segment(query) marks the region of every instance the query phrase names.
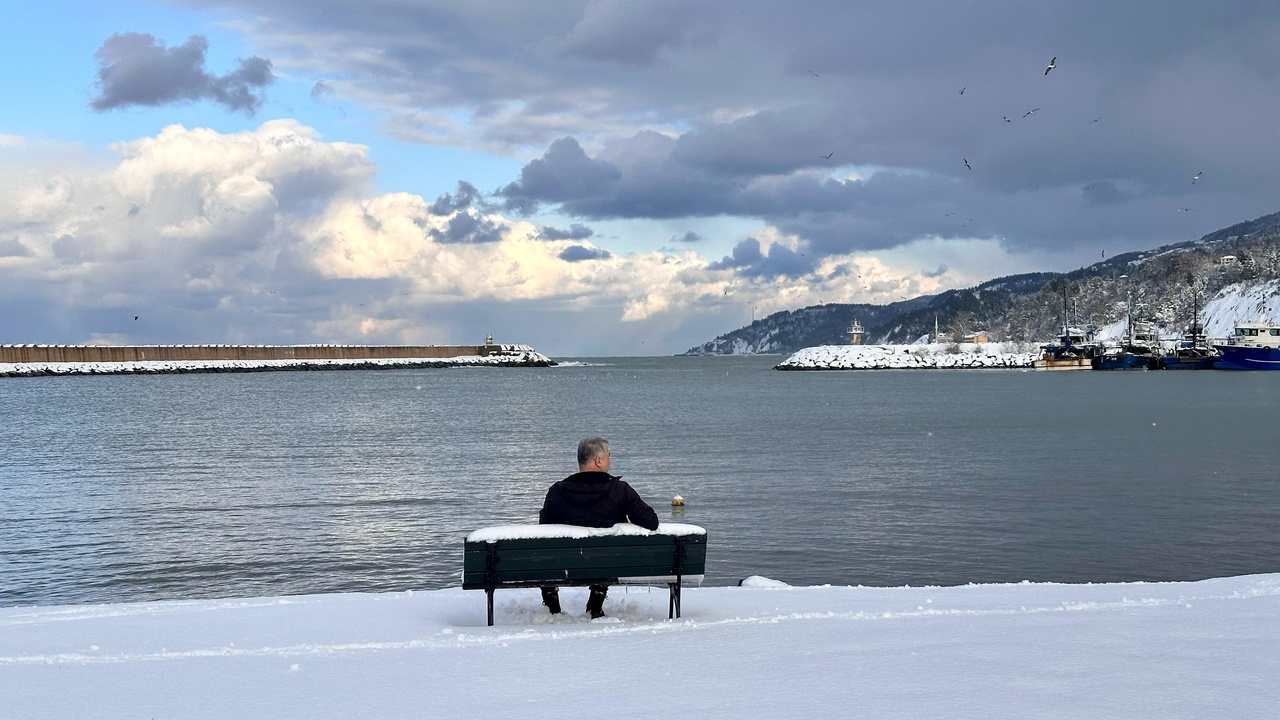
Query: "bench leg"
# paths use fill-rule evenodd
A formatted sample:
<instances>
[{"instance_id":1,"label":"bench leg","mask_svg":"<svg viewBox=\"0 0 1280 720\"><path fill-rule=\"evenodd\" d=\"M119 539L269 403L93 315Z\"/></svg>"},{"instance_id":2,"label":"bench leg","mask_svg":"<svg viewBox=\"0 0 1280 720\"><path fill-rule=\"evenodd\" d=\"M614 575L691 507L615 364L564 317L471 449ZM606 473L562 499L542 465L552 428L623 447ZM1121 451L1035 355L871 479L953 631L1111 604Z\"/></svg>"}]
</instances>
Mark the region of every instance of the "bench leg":
<instances>
[{"instance_id":1,"label":"bench leg","mask_svg":"<svg viewBox=\"0 0 1280 720\"><path fill-rule=\"evenodd\" d=\"M669 583L669 588L670 592L669 599L669 619L678 618L681 616L680 600L680 583Z\"/></svg>"},{"instance_id":2,"label":"bench leg","mask_svg":"<svg viewBox=\"0 0 1280 720\"><path fill-rule=\"evenodd\" d=\"M487 620L488 626L494 626L494 594L495 590L492 588L486 588L487 602Z\"/></svg>"}]
</instances>

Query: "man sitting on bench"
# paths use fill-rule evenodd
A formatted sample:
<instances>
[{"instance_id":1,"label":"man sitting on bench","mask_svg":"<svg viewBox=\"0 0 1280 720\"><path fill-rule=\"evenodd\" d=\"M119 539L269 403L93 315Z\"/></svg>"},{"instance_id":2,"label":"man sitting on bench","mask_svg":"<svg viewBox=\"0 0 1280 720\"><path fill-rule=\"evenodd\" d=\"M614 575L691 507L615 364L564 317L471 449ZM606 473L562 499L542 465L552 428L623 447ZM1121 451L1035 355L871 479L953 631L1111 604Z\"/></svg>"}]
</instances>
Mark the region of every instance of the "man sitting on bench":
<instances>
[{"instance_id":1,"label":"man sitting on bench","mask_svg":"<svg viewBox=\"0 0 1280 720\"><path fill-rule=\"evenodd\" d=\"M606 528L621 522L629 522L649 530L656 530L659 522L656 512L639 497L638 493L619 477L608 474L611 463L608 440L600 437L585 438L578 444L577 454L579 472L553 484L547 493L539 518L540 524L562 524ZM608 585L591 585L586 609L593 620L604 616L603 606L608 590ZM553 615L561 612L557 587L545 587L541 589L543 603Z\"/></svg>"}]
</instances>

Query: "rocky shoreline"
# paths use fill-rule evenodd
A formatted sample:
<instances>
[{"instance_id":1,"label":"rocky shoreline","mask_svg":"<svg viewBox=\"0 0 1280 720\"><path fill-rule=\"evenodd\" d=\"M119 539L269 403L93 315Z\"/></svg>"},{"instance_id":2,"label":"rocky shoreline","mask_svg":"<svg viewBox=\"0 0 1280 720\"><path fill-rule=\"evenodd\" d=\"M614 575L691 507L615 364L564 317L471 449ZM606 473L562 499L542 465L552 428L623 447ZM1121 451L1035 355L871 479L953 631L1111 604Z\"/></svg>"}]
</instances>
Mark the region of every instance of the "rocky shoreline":
<instances>
[{"instance_id":1,"label":"rocky shoreline","mask_svg":"<svg viewBox=\"0 0 1280 720\"><path fill-rule=\"evenodd\" d=\"M856 345L820 346L801 349L776 366L777 370L800 371L823 370L928 369L1012 369L1031 368L1033 363L1040 355L1039 349L1025 344L1001 343L966 343L958 345L944 344L901 345Z\"/></svg>"}]
</instances>

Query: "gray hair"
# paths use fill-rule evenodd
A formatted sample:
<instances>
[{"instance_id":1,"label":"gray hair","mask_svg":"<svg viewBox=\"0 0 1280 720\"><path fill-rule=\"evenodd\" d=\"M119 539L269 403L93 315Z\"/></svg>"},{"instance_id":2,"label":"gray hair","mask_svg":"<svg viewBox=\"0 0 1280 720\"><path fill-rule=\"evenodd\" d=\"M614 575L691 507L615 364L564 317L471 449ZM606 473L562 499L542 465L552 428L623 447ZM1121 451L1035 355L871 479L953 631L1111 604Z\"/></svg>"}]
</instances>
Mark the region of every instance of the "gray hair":
<instances>
[{"instance_id":1,"label":"gray hair","mask_svg":"<svg viewBox=\"0 0 1280 720\"><path fill-rule=\"evenodd\" d=\"M578 445L577 456L579 467L587 465L593 459L607 452L609 445L608 441L601 437L590 437L583 439Z\"/></svg>"}]
</instances>

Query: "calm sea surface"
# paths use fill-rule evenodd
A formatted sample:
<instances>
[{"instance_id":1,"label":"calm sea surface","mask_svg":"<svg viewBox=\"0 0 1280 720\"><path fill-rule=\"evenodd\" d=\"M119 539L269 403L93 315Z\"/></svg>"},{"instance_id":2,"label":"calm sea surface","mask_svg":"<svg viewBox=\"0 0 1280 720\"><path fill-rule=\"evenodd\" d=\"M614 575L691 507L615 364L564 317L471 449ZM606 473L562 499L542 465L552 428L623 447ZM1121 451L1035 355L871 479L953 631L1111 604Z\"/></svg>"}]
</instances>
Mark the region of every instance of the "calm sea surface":
<instances>
[{"instance_id":1,"label":"calm sea surface","mask_svg":"<svg viewBox=\"0 0 1280 720\"><path fill-rule=\"evenodd\" d=\"M441 588L458 585L464 535L488 525L534 522L548 484L574 471L577 439L597 433L611 439L614 467L668 520L709 529L708 584L723 585L755 573L795 584L920 585L1022 581L1163 581L1280 571L1280 373L937 371L781 372L770 369L780 357L609 358L549 369L490 368L0 379L0 605L71 603ZM677 492L688 502L681 514L668 504Z\"/></svg>"}]
</instances>

